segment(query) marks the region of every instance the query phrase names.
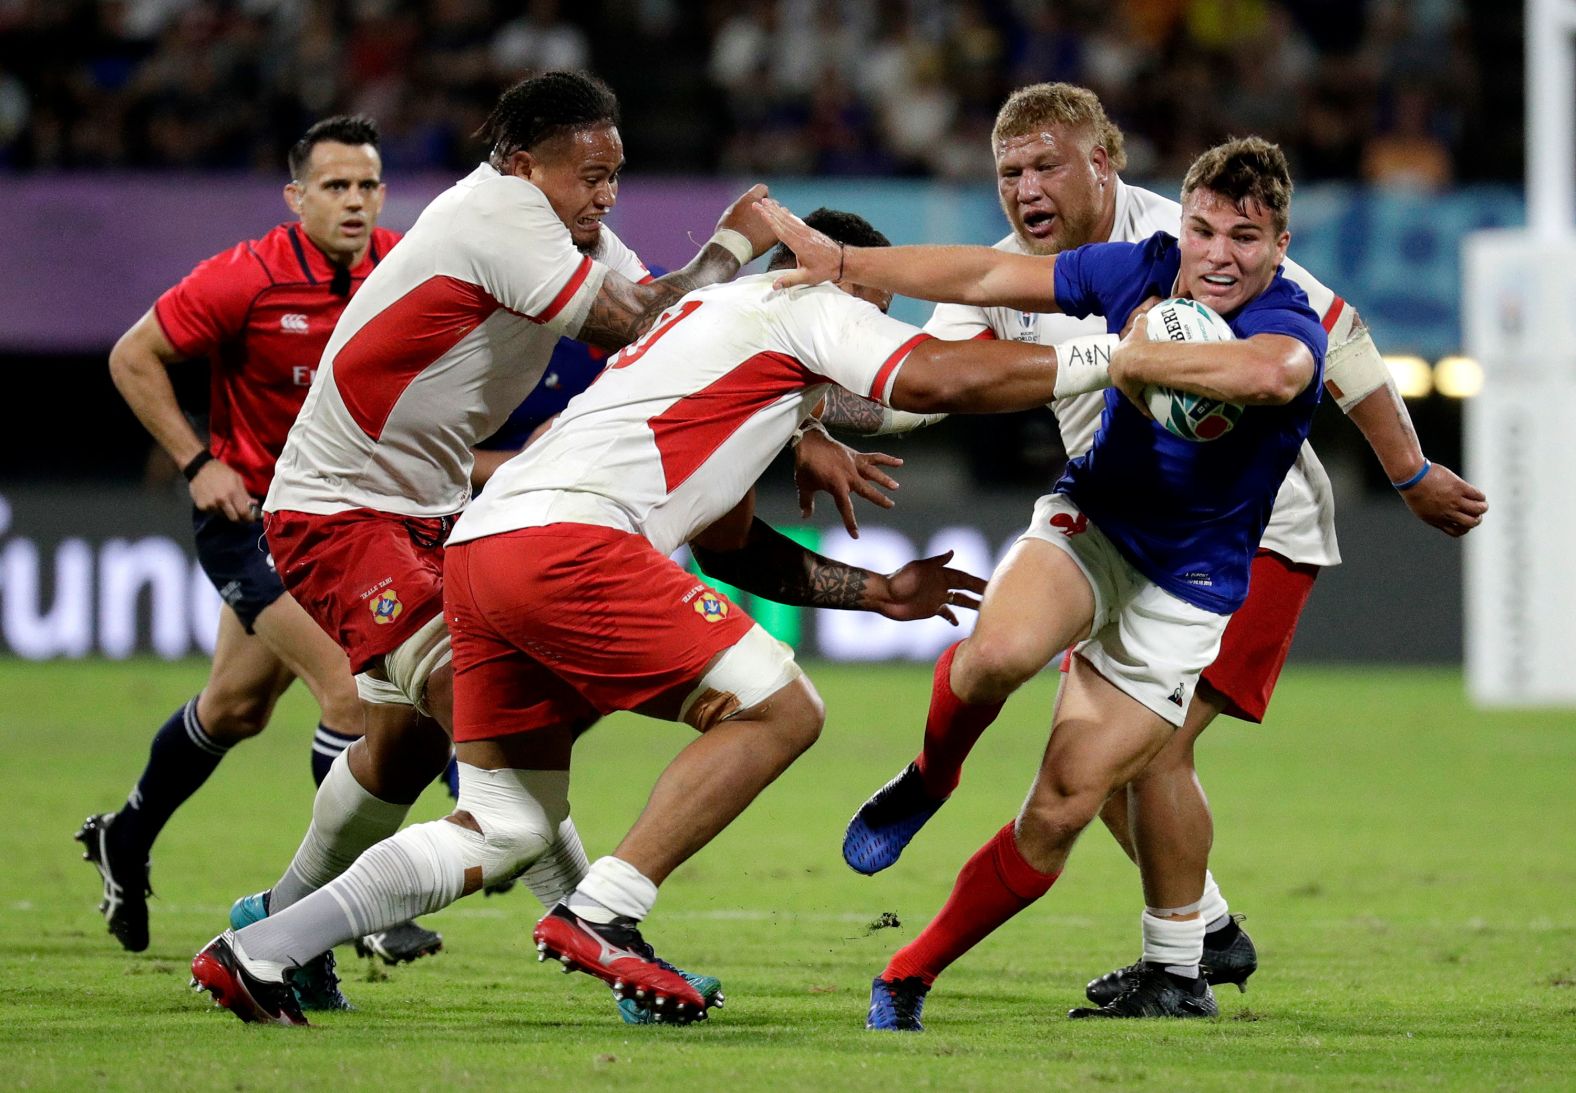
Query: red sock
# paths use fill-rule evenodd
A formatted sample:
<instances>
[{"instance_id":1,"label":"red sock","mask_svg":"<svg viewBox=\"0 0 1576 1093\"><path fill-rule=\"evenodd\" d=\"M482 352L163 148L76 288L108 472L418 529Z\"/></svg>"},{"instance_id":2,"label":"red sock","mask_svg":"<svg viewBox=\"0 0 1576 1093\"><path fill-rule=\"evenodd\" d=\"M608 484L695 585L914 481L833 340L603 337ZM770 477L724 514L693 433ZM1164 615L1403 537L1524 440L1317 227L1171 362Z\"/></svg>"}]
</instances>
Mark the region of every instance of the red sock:
<instances>
[{"instance_id":1,"label":"red sock","mask_svg":"<svg viewBox=\"0 0 1576 1093\"><path fill-rule=\"evenodd\" d=\"M1003 703L967 704L956 695L950 683L951 667L959 642L944 650L936 665L931 702L926 724L923 748L916 761L927 793L935 799L946 798L958 784L963 763L978 739L999 714Z\"/></svg>"},{"instance_id":2,"label":"red sock","mask_svg":"<svg viewBox=\"0 0 1576 1093\"><path fill-rule=\"evenodd\" d=\"M882 976L890 980L918 976L928 986L950 964L1025 907L1036 901L1053 885L1060 873L1044 874L1032 868L1015 845L1014 824L1010 822L970 858L960 872L948 901L917 938L894 954Z\"/></svg>"}]
</instances>

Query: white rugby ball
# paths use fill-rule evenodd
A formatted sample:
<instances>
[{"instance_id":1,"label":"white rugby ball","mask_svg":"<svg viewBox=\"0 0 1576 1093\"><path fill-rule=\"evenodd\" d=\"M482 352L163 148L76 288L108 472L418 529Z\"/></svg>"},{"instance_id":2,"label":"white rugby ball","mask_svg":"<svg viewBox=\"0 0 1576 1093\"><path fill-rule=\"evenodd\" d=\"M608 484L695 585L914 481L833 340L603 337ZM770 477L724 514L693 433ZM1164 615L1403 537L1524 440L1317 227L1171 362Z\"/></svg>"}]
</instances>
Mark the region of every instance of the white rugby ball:
<instances>
[{"instance_id":1,"label":"white rugby ball","mask_svg":"<svg viewBox=\"0 0 1576 1093\"><path fill-rule=\"evenodd\" d=\"M1189 441L1204 442L1217 439L1232 430L1243 413L1242 406L1158 385L1149 385L1144 391L1145 401L1156 422L1173 434ZM1147 334L1152 341L1214 342L1233 340L1236 336L1222 317L1205 305L1186 298L1172 298L1155 305L1145 316Z\"/></svg>"}]
</instances>

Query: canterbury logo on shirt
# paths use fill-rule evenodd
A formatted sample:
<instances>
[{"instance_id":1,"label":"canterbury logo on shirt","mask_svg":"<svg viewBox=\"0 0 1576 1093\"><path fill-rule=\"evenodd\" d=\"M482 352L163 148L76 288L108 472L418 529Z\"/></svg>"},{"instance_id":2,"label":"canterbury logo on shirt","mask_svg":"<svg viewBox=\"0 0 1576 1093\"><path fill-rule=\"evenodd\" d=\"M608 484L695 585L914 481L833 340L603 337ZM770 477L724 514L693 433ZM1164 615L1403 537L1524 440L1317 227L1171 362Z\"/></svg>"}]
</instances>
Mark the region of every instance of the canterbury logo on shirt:
<instances>
[{"instance_id":1,"label":"canterbury logo on shirt","mask_svg":"<svg viewBox=\"0 0 1576 1093\"><path fill-rule=\"evenodd\" d=\"M309 333L309 323L308 318L305 314L295 313L288 313L281 316L280 323L280 329L284 332L304 334Z\"/></svg>"}]
</instances>

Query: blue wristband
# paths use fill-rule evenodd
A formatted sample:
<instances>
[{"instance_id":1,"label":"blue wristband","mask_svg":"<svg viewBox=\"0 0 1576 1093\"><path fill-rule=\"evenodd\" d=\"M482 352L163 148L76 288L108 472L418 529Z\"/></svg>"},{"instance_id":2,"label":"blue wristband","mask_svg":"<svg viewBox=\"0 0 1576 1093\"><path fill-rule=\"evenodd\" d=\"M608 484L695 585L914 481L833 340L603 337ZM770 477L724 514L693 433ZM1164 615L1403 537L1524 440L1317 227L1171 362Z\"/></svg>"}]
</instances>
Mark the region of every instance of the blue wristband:
<instances>
[{"instance_id":1,"label":"blue wristband","mask_svg":"<svg viewBox=\"0 0 1576 1093\"><path fill-rule=\"evenodd\" d=\"M1425 457L1422 466L1414 475L1402 482L1391 482L1392 486L1398 491L1405 491L1417 485L1428 473L1432 466L1431 462Z\"/></svg>"}]
</instances>

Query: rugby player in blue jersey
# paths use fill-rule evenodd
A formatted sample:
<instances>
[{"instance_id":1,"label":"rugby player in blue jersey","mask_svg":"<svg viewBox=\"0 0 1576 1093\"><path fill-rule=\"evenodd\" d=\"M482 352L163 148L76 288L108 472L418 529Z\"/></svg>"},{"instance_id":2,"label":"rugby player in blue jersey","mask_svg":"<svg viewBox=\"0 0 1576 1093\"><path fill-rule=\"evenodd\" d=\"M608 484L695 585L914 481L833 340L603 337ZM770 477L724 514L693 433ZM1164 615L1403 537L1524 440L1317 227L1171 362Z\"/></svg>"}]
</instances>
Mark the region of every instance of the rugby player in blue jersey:
<instances>
[{"instance_id":1,"label":"rugby player in blue jersey","mask_svg":"<svg viewBox=\"0 0 1576 1093\"><path fill-rule=\"evenodd\" d=\"M1161 232L1141 243L1093 244L1042 258L981 247L890 248L879 253L817 241L778 206L764 209L803 263L782 284L844 279L925 299L1106 317L1109 333L1082 340L1088 388L1110 387L1099 432L1088 455L1074 461L992 580L974 634L955 650L945 707L965 719L992 710L1063 648L1076 645L1041 769L1022 811L966 864L947 904L916 941L899 952L874 986L870 1027L917 1030L924 996L937 975L989 932L1050 889L1077 837L1114 792L1138 774L1181 724L1201 672L1214 659L1226 622L1245 596L1249 567L1281 482L1305 436L1319 395L1326 334L1303 293L1280 274L1287 247L1291 179L1279 148L1255 137L1215 147L1195 161L1184 184L1179 238ZM1075 1010L1073 1016L1205 1016L1217 1009L1198 967L1204 924L1196 919L1162 923L1135 975L1134 987L1100 1009ZM1209 444L1172 437L1140 408L1142 389L1160 383L1248 407L1234 430ZM1133 312L1152 297L1189 296L1223 314L1239 340L1212 344L1150 343L1140 322L1124 339L1117 336Z\"/></svg>"}]
</instances>

